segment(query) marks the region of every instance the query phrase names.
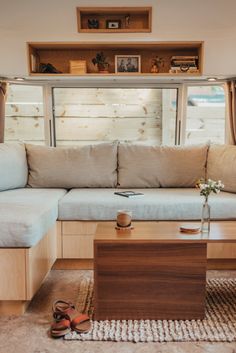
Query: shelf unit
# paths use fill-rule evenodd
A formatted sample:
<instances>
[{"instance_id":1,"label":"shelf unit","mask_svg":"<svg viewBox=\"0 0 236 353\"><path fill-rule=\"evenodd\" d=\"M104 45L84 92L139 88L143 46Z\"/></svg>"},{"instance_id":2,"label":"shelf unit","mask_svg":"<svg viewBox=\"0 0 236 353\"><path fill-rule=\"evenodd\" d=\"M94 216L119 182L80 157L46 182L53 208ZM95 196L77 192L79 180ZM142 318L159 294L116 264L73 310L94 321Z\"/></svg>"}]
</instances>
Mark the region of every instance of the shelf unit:
<instances>
[{"instance_id":1,"label":"shelf unit","mask_svg":"<svg viewBox=\"0 0 236 353\"><path fill-rule=\"evenodd\" d=\"M73 75L69 71L69 64L70 60L86 60L87 64L87 73L82 76L96 75L133 76L155 75L158 76L198 76L202 74L203 64L203 42L197 41L193 42L108 42L70 42L58 43L41 42L27 43L28 49L29 74L36 76L60 76L64 75L69 76ZM198 67L199 71L196 73L169 73L171 57L175 55L193 55L198 56ZM115 73L115 55L141 55L141 73ZM50 63L63 73L60 74L41 74L37 72L33 72L31 63L32 55L36 58L37 64L42 63ZM99 51L103 51L109 63L109 74L103 74L97 72L97 67L93 65L92 60ZM151 61L157 56L163 58L164 64L159 73L151 74Z\"/></svg>"},{"instance_id":2,"label":"shelf unit","mask_svg":"<svg viewBox=\"0 0 236 353\"><path fill-rule=\"evenodd\" d=\"M89 33L132 33L151 32L152 22L152 7L78 7L77 10L78 32ZM107 21L120 21L120 28L107 28ZM89 28L88 23L88 19L93 19L97 20L99 24L99 28ZM127 24L127 16L129 16L129 24Z\"/></svg>"}]
</instances>

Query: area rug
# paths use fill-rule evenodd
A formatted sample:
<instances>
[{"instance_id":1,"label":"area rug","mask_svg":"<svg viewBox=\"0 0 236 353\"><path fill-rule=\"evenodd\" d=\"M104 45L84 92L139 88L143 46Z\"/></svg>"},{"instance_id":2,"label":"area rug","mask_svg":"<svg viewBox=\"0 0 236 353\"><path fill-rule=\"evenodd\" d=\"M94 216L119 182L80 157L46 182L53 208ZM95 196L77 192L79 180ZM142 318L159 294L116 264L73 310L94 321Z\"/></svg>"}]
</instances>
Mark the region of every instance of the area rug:
<instances>
[{"instance_id":1,"label":"area rug","mask_svg":"<svg viewBox=\"0 0 236 353\"><path fill-rule=\"evenodd\" d=\"M221 342L229 342L236 341L236 279L212 279L207 281L206 316L204 320L127 320L95 321L91 320L92 324L92 330L86 334L79 334L75 332L71 332L65 336L65 340L100 341L146 342L175 342L198 341ZM88 313L92 318L93 310L93 306L92 302L93 296L93 280L84 278L80 285L77 306L79 310Z\"/></svg>"}]
</instances>

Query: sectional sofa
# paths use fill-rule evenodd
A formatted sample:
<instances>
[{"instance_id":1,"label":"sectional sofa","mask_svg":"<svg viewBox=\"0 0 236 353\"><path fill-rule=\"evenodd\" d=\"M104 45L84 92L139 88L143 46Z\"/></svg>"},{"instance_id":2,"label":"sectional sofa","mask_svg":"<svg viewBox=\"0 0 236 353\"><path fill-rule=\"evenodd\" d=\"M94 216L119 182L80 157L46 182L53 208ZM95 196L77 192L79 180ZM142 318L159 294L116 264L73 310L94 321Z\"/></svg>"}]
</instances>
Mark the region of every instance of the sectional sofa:
<instances>
[{"instance_id":1,"label":"sectional sofa","mask_svg":"<svg viewBox=\"0 0 236 353\"><path fill-rule=\"evenodd\" d=\"M203 201L195 187L196 180L204 176L215 180L221 179L225 185L224 191L210 198L212 219L225 220L236 219L236 146L202 145L181 147L133 145L115 142L77 147L54 148L25 144L0 144L0 314L21 313L36 292L57 258L93 258L93 238L98 223L116 219L117 209L129 209L133 211L133 219L146 221L199 220L201 216L201 206ZM230 246L216 244L208 248L208 258L224 258L236 256L236 249ZM115 195L114 191L118 188L124 190L136 189L144 194L144 197L130 199Z\"/></svg>"}]
</instances>

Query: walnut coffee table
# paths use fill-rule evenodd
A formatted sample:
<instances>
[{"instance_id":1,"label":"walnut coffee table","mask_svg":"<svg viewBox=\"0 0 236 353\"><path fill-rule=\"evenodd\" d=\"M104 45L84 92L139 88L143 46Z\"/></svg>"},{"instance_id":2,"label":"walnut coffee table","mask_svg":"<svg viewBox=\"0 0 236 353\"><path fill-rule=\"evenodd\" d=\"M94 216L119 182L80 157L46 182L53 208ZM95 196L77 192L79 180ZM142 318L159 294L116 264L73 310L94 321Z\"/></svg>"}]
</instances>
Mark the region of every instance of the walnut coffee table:
<instances>
[{"instance_id":1,"label":"walnut coffee table","mask_svg":"<svg viewBox=\"0 0 236 353\"><path fill-rule=\"evenodd\" d=\"M210 235L200 234L190 235L179 232L179 226L187 222L133 222L134 230L121 231L115 230L115 222L106 222L98 225L94 243L94 303L96 320L126 319L204 319L205 311L206 273L207 265L207 243L214 242L236 242L236 222L212 222Z\"/></svg>"}]
</instances>

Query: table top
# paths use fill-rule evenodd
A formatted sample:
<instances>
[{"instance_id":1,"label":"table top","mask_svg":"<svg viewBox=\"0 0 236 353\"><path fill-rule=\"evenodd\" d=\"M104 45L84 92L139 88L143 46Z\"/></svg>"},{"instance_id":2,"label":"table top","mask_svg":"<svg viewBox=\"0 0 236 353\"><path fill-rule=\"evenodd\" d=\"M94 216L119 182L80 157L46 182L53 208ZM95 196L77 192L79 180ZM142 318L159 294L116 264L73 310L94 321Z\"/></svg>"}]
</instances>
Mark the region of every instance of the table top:
<instances>
[{"instance_id":1,"label":"table top","mask_svg":"<svg viewBox=\"0 0 236 353\"><path fill-rule=\"evenodd\" d=\"M186 222L164 221L158 221L154 222L152 221L138 221L136 222L132 222L134 229L130 230L117 230L115 227L117 222L103 222L98 225L95 237L95 242L136 242L154 242L169 243L167 242L176 243L196 242L199 243L232 243L236 242L236 221L212 221L210 227L210 234L206 233L188 234L180 232L180 226L187 225L198 225L200 228L200 222Z\"/></svg>"}]
</instances>

